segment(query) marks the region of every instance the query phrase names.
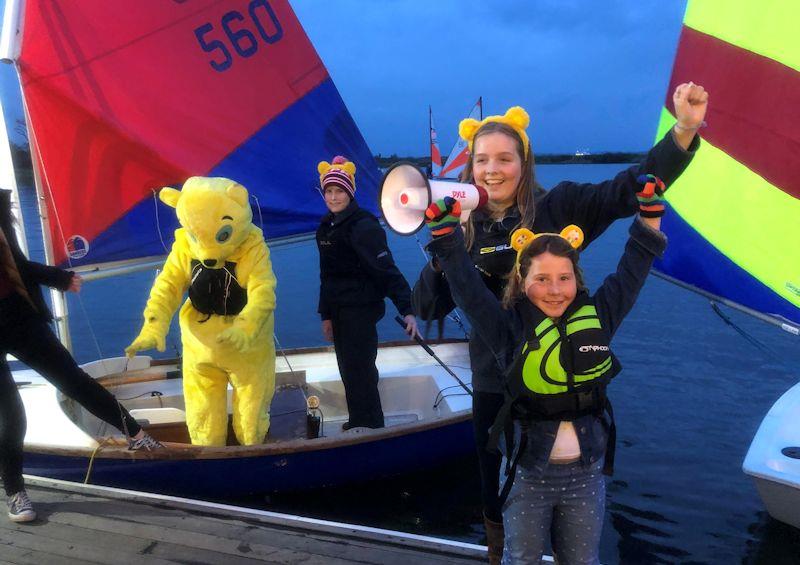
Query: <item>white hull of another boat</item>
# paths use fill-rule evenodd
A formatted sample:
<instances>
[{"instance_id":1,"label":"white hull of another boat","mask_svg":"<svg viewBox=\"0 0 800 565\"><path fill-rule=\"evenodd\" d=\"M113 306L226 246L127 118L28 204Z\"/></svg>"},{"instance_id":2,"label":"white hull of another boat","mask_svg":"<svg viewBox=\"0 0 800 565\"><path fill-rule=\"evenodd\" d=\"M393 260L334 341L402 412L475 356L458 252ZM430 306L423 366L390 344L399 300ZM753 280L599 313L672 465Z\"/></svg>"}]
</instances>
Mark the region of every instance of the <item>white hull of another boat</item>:
<instances>
[{"instance_id":1,"label":"white hull of another boat","mask_svg":"<svg viewBox=\"0 0 800 565\"><path fill-rule=\"evenodd\" d=\"M760 496L767 510L772 517L800 529L800 382L784 394L773 406L762 422L751 444L743 464L743 471L753 478Z\"/></svg>"}]
</instances>

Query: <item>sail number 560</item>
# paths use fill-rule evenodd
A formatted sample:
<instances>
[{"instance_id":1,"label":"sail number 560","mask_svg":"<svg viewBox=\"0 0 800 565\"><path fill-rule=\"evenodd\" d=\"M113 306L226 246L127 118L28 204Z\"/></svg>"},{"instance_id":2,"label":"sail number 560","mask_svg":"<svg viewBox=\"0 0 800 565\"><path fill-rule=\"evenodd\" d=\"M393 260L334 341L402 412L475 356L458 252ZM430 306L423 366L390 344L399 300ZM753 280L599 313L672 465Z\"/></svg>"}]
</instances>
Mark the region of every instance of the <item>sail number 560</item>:
<instances>
[{"instance_id":1,"label":"sail number 560","mask_svg":"<svg viewBox=\"0 0 800 565\"><path fill-rule=\"evenodd\" d=\"M258 50L260 44L258 37L266 44L272 44L280 40L283 35L283 30L268 0L252 0L248 7L249 22L254 24L257 35L247 28L248 19L238 11L229 11L222 16L220 25L228 41L227 45L223 40L209 35L216 30L210 22L198 27L193 31L203 51L216 54L209 62L212 68L219 72L225 71L232 66L234 59L229 46L242 58L247 58L255 54Z\"/></svg>"}]
</instances>

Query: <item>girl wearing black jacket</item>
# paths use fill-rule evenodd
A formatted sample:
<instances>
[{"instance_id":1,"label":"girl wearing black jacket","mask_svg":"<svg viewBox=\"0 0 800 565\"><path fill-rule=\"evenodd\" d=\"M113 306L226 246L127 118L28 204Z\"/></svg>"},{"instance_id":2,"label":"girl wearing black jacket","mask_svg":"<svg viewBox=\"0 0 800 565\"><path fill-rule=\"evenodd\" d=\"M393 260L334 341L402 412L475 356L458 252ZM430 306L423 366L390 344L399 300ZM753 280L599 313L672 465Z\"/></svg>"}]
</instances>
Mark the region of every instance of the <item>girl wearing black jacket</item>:
<instances>
[{"instance_id":1,"label":"girl wearing black jacket","mask_svg":"<svg viewBox=\"0 0 800 565\"><path fill-rule=\"evenodd\" d=\"M490 197L486 208L472 212L463 228L466 248L485 284L499 301L505 287L506 276L513 266L515 255L508 238L515 229L524 227L536 232L558 232L570 223L580 225L585 235L582 250L603 233L614 220L633 215L638 209L636 193L641 187L636 177L649 173L661 178L668 186L677 179L690 162L699 144L696 132L701 126L706 112L708 95L700 85L680 84L673 95L677 120L675 126L651 149L642 163L623 171L612 179L598 184L563 182L546 192L536 182L534 174L534 157L526 131L529 121L527 113L520 107L511 108L504 116L490 116L479 122L470 118L461 122L459 132L469 145L470 155L461 180L485 187ZM498 493L500 456L487 450L489 429L503 403L502 377L492 353L478 335L472 332L469 347L473 381L473 425L480 469L483 508L491 563L499 563L503 545L503 530ZM454 306L446 278L433 259L423 270L413 292L414 310L421 318L427 320L443 318Z\"/></svg>"},{"instance_id":2,"label":"girl wearing black jacket","mask_svg":"<svg viewBox=\"0 0 800 565\"><path fill-rule=\"evenodd\" d=\"M349 418L342 426L343 430L359 427L380 428L384 426L384 416L378 391L378 371L375 365L378 343L376 325L385 313L384 297L389 296L406 323L406 332L412 337L417 334L416 320L412 312L409 285L395 264L387 244L385 232L374 215L360 208L355 200L355 164L338 155L330 163L323 161L318 166L322 194L329 212L322 220L316 236L320 259L320 288L319 311L323 336L334 343L338 366L344 386Z\"/></svg>"},{"instance_id":3,"label":"girl wearing black jacket","mask_svg":"<svg viewBox=\"0 0 800 565\"><path fill-rule=\"evenodd\" d=\"M151 450L164 447L144 431L131 415L116 400L114 396L78 367L71 355L58 340L49 326L52 316L45 302L39 285L43 284L64 291L79 292L82 278L73 272L28 261L19 247L13 226L10 191L0 189L0 473L8 499L9 517L14 522L26 522L36 519L36 514L25 490L22 474L23 442L26 430L26 420L24 408L6 360L6 355L11 354L43 376L63 393L78 402L93 414L128 435L130 450Z\"/></svg>"}]
</instances>

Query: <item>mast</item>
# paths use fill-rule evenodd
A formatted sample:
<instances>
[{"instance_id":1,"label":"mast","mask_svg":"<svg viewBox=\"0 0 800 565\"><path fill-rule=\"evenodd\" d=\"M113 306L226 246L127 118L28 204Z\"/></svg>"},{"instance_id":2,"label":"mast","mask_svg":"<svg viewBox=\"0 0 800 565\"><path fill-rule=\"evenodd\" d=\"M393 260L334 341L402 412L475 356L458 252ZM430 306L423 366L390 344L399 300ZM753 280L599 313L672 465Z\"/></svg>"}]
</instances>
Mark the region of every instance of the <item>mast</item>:
<instances>
[{"instance_id":1,"label":"mast","mask_svg":"<svg viewBox=\"0 0 800 565\"><path fill-rule=\"evenodd\" d=\"M0 58L4 62L13 64L19 78L19 70L16 63L21 47L22 28L24 5L22 0L6 0L2 31L0 38ZM53 246L48 227L48 215L37 164L38 156L35 132L31 129L24 91L22 97L33 167L34 181L42 232L46 264L55 264ZM0 142L3 146L1 158L3 167L2 181L11 188L17 216L17 235L22 251L28 254L27 242L25 236L23 218L20 205L18 189L10 154L10 146L4 117L2 123L2 135L6 138ZM62 292L51 289L52 306L59 338L68 350L72 350L67 314L66 300Z\"/></svg>"}]
</instances>

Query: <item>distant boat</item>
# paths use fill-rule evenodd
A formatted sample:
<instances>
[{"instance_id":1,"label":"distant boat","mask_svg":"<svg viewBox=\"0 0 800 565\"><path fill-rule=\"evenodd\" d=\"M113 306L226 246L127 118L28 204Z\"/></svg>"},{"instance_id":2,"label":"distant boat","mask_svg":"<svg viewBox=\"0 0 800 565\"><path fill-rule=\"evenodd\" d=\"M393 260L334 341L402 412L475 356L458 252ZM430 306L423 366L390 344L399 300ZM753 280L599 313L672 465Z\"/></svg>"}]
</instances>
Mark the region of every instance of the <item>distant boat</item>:
<instances>
[{"instance_id":1,"label":"distant boat","mask_svg":"<svg viewBox=\"0 0 800 565\"><path fill-rule=\"evenodd\" d=\"M457 135L457 140L454 145L437 178L454 179L458 179L466 164L468 159L468 150L467 143ZM482 106L482 97L480 97L470 111L467 117L479 120L483 119Z\"/></svg>"},{"instance_id":2,"label":"distant boat","mask_svg":"<svg viewBox=\"0 0 800 565\"><path fill-rule=\"evenodd\" d=\"M694 0L688 4L657 138L662 137L675 122L671 95L677 84L691 80L706 87L711 97L706 127L701 130L703 142L692 163L667 194L672 210L664 217L663 228L670 240L667 254L656 266L667 279L706 295L709 299L751 314L794 335L800 335L800 158L800 62L797 36L781 31L800 22L800 13L795 4L778 0L759 3L757 10L747 3L726 4L722 11L716 3ZM753 440L742 467L753 479L768 511L774 518L800 528L800 383L785 393L766 415ZM747 408L747 399L742 399L742 410ZM759 383L750 383L755 392Z\"/></svg>"},{"instance_id":3,"label":"distant boat","mask_svg":"<svg viewBox=\"0 0 800 565\"><path fill-rule=\"evenodd\" d=\"M124 18L113 3L54 0L21 2L6 0L1 58L14 61L19 73L35 168L47 263L76 269L88 280L162 265L176 221L174 211L161 209L154 190L198 175L234 178L249 189L255 213L273 247L288 239L309 239L323 211L316 189L315 163L340 153L357 162L360 205L375 212L379 169L327 71L286 0L252 0L248 2L135 2L126 5ZM469 396L443 391L454 382L418 345L382 344L379 350L380 389L388 426L380 430L340 430L347 413L333 348L290 351L277 360L280 385L272 405L270 434L265 445L209 448L189 445L179 367L146 357L101 359L85 365L87 372L113 391L143 426L170 447L153 453L127 451L125 437L97 420L30 370L14 372L28 417L24 472L55 478L175 494L213 496L300 489L375 478L439 464L474 451ZM469 382L469 358L465 341L436 344L437 353ZM57 292L53 300L63 340L69 343L64 298ZM0 156L4 185L16 188L6 145ZM319 397L319 407L307 407L311 395Z\"/></svg>"}]
</instances>

